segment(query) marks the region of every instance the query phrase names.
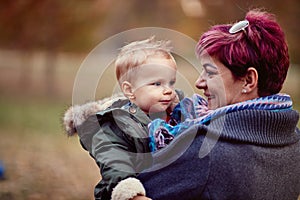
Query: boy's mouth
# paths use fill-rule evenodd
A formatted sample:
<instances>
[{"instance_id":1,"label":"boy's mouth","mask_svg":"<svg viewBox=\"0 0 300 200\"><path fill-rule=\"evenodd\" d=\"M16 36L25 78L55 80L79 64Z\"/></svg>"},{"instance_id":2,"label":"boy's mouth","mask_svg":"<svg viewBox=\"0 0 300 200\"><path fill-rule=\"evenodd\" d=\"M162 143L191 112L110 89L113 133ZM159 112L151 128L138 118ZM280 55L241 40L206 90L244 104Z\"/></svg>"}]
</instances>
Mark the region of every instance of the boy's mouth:
<instances>
[{"instance_id":1,"label":"boy's mouth","mask_svg":"<svg viewBox=\"0 0 300 200\"><path fill-rule=\"evenodd\" d=\"M172 101L170 100L161 100L159 102L164 104L168 104Z\"/></svg>"},{"instance_id":2,"label":"boy's mouth","mask_svg":"<svg viewBox=\"0 0 300 200\"><path fill-rule=\"evenodd\" d=\"M215 96L214 95L210 95L206 97L208 98L206 99L211 100L215 98Z\"/></svg>"}]
</instances>

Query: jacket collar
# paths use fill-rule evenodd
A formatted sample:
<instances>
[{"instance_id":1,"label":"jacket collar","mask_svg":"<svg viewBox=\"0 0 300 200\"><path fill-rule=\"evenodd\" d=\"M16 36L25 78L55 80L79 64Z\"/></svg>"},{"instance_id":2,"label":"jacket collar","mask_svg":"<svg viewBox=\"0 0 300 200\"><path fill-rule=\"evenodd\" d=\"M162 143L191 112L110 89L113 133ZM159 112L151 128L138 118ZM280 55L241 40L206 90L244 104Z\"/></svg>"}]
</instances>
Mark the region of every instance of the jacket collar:
<instances>
[{"instance_id":1,"label":"jacket collar","mask_svg":"<svg viewBox=\"0 0 300 200\"><path fill-rule=\"evenodd\" d=\"M275 112L260 110L244 110L242 111L234 112L223 116L211 121L207 128L207 133L210 133L214 135L218 135L222 139L228 139L238 141L240 142L253 143L257 145L263 145L282 146L295 143L300 140L300 134L297 125L299 118L299 114L296 110L291 110L279 112Z\"/></svg>"}]
</instances>

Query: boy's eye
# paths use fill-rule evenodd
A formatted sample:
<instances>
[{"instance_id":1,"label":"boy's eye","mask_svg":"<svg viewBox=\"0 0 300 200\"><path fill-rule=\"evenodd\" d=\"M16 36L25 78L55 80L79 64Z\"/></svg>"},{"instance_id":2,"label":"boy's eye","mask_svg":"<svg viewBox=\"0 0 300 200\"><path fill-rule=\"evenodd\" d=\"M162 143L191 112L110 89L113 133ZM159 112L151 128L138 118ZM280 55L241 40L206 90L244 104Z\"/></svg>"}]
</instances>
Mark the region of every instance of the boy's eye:
<instances>
[{"instance_id":1,"label":"boy's eye","mask_svg":"<svg viewBox=\"0 0 300 200\"><path fill-rule=\"evenodd\" d=\"M159 86L161 85L161 82L156 82L152 83L152 85Z\"/></svg>"},{"instance_id":2,"label":"boy's eye","mask_svg":"<svg viewBox=\"0 0 300 200\"><path fill-rule=\"evenodd\" d=\"M175 84L175 80L171 81L170 81L169 85L170 83L170 86L173 86Z\"/></svg>"}]
</instances>

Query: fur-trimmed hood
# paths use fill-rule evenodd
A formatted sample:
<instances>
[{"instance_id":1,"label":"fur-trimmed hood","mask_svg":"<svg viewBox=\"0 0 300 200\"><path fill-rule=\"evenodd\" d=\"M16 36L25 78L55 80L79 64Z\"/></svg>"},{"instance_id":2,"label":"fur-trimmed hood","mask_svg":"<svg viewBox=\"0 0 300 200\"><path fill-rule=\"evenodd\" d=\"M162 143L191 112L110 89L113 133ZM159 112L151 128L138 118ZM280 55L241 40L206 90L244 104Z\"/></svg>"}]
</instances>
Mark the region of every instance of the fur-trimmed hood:
<instances>
[{"instance_id":1,"label":"fur-trimmed hood","mask_svg":"<svg viewBox=\"0 0 300 200\"><path fill-rule=\"evenodd\" d=\"M112 106L114 102L116 102L119 100L125 100L127 99L122 93L118 93L98 101L89 102L82 105L75 105L68 108L64 114L63 119L63 125L66 132L68 136L74 136L77 132L76 127L82 125L84 121L88 119L88 117L106 109ZM112 200L130 199L140 195L145 196L146 194L145 190L141 182L137 178L130 177L119 182L113 190L112 195Z\"/></svg>"},{"instance_id":2,"label":"fur-trimmed hood","mask_svg":"<svg viewBox=\"0 0 300 200\"><path fill-rule=\"evenodd\" d=\"M123 93L117 93L115 94L114 94L110 97L105 98L101 100L90 102L80 105L74 105L68 108L64 114L62 121L63 125L63 127L65 130L68 136L72 136L76 134L77 132L76 127L82 125L84 121L88 119L88 117L106 109L111 106L115 102L119 100L125 100L127 99L124 95ZM184 98L184 93L180 90L176 90L177 96L178 94L178 99L181 100Z\"/></svg>"},{"instance_id":3,"label":"fur-trimmed hood","mask_svg":"<svg viewBox=\"0 0 300 200\"><path fill-rule=\"evenodd\" d=\"M88 117L106 109L112 105L112 104L118 100L125 100L126 98L122 93L118 93L111 96L98 101L89 102L82 105L75 105L68 108L64 114L63 119L63 126L68 136L72 136L76 134L77 132L76 127L80 126Z\"/></svg>"}]
</instances>

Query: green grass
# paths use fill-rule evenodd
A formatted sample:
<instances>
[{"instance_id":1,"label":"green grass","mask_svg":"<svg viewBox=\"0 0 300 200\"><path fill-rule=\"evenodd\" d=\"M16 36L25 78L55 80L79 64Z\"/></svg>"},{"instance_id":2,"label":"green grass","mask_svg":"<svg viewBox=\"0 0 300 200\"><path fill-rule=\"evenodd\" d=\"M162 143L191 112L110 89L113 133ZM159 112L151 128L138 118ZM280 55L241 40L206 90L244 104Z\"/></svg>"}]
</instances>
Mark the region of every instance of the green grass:
<instances>
[{"instance_id":1,"label":"green grass","mask_svg":"<svg viewBox=\"0 0 300 200\"><path fill-rule=\"evenodd\" d=\"M16 99L0 99L0 125L2 129L10 129L24 131L39 132L48 133L46 134L53 133L62 132L61 123L61 119L63 115L64 110L66 106L62 104L56 102L35 100L25 100L21 101Z\"/></svg>"}]
</instances>

